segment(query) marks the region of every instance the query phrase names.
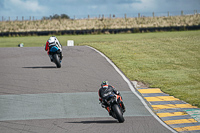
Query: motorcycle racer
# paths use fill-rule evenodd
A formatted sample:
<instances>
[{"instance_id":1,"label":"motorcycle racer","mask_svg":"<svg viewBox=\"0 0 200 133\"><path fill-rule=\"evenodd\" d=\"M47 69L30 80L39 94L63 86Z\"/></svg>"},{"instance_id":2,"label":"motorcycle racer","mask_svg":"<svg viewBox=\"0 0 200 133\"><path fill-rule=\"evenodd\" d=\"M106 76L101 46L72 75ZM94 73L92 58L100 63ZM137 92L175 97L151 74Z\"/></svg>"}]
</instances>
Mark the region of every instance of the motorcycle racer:
<instances>
[{"instance_id":1,"label":"motorcycle racer","mask_svg":"<svg viewBox=\"0 0 200 133\"><path fill-rule=\"evenodd\" d=\"M102 81L101 86L101 87L98 92L99 96L99 100L101 104L102 107L106 109L109 113L110 115L110 110L108 105L107 104L106 100L108 99L110 94L115 93L113 94L119 95L121 96L119 91L118 91L112 86L108 84L108 81ZM121 99L121 104L123 111L124 113L125 111L125 107L122 100Z\"/></svg>"},{"instance_id":2,"label":"motorcycle racer","mask_svg":"<svg viewBox=\"0 0 200 133\"><path fill-rule=\"evenodd\" d=\"M45 51L47 51L47 53L49 56L52 62L53 60L52 56L53 55L49 54L51 50L52 45L53 46L56 46L60 51L60 55L61 61L63 56L62 53L62 46L58 40L55 36L53 36L49 38L46 43L45 47Z\"/></svg>"}]
</instances>

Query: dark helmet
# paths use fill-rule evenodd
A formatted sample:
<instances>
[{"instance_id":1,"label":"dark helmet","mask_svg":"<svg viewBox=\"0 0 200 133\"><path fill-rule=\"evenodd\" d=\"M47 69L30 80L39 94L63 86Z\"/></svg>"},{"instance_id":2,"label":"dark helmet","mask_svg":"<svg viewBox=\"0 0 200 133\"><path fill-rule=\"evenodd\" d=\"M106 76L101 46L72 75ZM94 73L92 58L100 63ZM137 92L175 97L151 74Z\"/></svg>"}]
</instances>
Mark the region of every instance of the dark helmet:
<instances>
[{"instance_id":1,"label":"dark helmet","mask_svg":"<svg viewBox=\"0 0 200 133\"><path fill-rule=\"evenodd\" d=\"M102 81L101 86L101 87L105 85L108 85L108 81Z\"/></svg>"}]
</instances>

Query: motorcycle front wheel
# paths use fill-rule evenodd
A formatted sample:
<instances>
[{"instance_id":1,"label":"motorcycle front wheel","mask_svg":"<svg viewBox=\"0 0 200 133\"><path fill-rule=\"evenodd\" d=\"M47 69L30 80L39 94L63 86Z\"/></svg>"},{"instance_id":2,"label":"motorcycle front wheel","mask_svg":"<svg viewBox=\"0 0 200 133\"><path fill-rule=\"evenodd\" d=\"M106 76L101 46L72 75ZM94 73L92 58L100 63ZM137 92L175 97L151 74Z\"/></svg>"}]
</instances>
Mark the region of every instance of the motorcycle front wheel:
<instances>
[{"instance_id":1,"label":"motorcycle front wheel","mask_svg":"<svg viewBox=\"0 0 200 133\"><path fill-rule=\"evenodd\" d=\"M118 105L116 104L115 103L112 107L112 109L114 112L119 122L119 123L123 123L125 120L121 111Z\"/></svg>"}]
</instances>

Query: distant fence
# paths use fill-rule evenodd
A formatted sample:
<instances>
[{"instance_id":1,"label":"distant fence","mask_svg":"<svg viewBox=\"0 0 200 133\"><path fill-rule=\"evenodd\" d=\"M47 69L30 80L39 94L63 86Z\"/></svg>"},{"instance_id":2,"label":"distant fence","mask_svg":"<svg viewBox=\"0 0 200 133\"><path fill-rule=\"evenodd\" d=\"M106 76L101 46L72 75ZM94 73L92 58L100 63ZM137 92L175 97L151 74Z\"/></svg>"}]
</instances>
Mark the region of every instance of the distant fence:
<instances>
[{"instance_id":1,"label":"distant fence","mask_svg":"<svg viewBox=\"0 0 200 133\"><path fill-rule=\"evenodd\" d=\"M100 18L121 18L138 17L151 17L168 16L174 16L187 15L196 14L200 13L200 9L198 10L184 10L180 11L162 12L149 12L133 13L117 14L101 14L85 15L76 15L70 16L70 19L83 19ZM1 16L0 21L33 21L40 20L45 16Z\"/></svg>"},{"instance_id":2,"label":"distant fence","mask_svg":"<svg viewBox=\"0 0 200 133\"><path fill-rule=\"evenodd\" d=\"M0 36L26 36L35 35L39 36L52 35L62 35L69 34L73 35L86 34L102 34L100 33L109 34L126 33L134 33L151 32L169 31L177 31L194 30L200 30L200 25L196 25L198 26L184 26L160 27L141 28L133 28L115 29L97 29L79 30L71 30L53 31L42 31L24 32L6 32L0 33Z\"/></svg>"}]
</instances>

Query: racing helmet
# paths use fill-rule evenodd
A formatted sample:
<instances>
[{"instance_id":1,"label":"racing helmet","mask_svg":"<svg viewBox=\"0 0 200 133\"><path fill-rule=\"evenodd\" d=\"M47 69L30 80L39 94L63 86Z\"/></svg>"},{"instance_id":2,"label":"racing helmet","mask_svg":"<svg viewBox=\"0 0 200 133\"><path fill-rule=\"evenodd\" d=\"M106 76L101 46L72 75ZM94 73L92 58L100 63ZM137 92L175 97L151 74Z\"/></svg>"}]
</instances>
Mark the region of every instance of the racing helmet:
<instances>
[{"instance_id":1,"label":"racing helmet","mask_svg":"<svg viewBox=\"0 0 200 133\"><path fill-rule=\"evenodd\" d=\"M55 37L50 37L48 41L50 45L51 44L54 44L55 42Z\"/></svg>"},{"instance_id":2,"label":"racing helmet","mask_svg":"<svg viewBox=\"0 0 200 133\"><path fill-rule=\"evenodd\" d=\"M108 81L102 81L101 86L101 87L105 85L108 85Z\"/></svg>"},{"instance_id":3,"label":"racing helmet","mask_svg":"<svg viewBox=\"0 0 200 133\"><path fill-rule=\"evenodd\" d=\"M57 36L53 36L51 37L55 39L55 41L59 40L55 37Z\"/></svg>"}]
</instances>

